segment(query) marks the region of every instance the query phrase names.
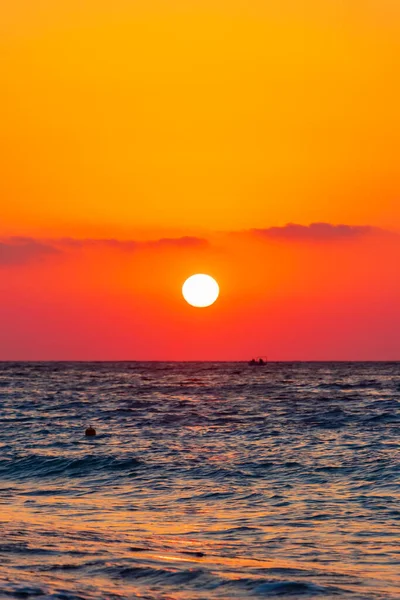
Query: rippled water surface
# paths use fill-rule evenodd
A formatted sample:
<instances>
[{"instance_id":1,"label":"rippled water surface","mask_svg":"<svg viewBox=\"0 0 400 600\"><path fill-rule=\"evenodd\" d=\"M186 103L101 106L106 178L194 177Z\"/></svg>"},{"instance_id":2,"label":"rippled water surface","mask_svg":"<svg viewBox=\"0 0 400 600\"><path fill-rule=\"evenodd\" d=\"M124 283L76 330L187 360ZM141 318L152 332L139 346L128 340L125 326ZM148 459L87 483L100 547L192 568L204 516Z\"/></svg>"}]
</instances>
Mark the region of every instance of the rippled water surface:
<instances>
[{"instance_id":1,"label":"rippled water surface","mask_svg":"<svg viewBox=\"0 0 400 600\"><path fill-rule=\"evenodd\" d=\"M122 598L200 600L272 597L382 599L400 598L400 471L399 467L400 401L400 363L269 364L261 368L238 363L2 363L0 371L0 597L69 599ZM85 438L83 429L91 423L98 431L96 438Z\"/></svg>"}]
</instances>

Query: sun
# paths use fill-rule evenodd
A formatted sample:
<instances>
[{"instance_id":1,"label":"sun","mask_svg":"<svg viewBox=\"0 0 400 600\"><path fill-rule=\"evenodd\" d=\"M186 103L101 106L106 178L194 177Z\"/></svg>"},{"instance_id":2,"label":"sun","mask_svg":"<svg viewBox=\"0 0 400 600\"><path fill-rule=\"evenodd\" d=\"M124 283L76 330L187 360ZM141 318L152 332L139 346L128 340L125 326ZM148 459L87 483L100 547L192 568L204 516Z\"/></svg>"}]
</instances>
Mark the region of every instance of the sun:
<instances>
[{"instance_id":1,"label":"sun","mask_svg":"<svg viewBox=\"0 0 400 600\"><path fill-rule=\"evenodd\" d=\"M202 308L212 305L217 299L219 295L219 286L215 279L208 275L204 274L195 274L188 278L182 286L182 293L185 300L192 306Z\"/></svg>"}]
</instances>

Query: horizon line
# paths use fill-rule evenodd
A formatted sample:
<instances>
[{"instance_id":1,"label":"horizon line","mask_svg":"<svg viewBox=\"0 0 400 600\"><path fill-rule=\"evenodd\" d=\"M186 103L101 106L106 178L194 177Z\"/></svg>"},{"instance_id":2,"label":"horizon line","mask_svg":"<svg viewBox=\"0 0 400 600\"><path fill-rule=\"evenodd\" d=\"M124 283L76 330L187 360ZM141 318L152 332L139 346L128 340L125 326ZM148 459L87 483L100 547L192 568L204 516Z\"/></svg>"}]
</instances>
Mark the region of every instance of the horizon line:
<instances>
[{"instance_id":1,"label":"horizon line","mask_svg":"<svg viewBox=\"0 0 400 600\"><path fill-rule=\"evenodd\" d=\"M232 360L200 360L202 359L194 360L143 359L36 359L0 359L0 364L5 363L34 363L38 364L45 363L172 363L176 364L183 363L192 364L196 363L215 364L247 364L252 359ZM400 359L319 359L282 359L280 360L266 360L264 364L291 363L400 363Z\"/></svg>"}]
</instances>

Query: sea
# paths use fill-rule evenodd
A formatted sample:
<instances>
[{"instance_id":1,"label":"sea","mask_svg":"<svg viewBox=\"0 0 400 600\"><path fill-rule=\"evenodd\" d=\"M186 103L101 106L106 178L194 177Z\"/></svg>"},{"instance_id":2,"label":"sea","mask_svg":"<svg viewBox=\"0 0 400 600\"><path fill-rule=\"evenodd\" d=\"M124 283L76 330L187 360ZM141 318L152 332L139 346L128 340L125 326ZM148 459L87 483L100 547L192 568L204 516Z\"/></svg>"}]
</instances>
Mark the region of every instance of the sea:
<instances>
[{"instance_id":1,"label":"sea","mask_svg":"<svg viewBox=\"0 0 400 600\"><path fill-rule=\"evenodd\" d=\"M245 363L100 362L92 363L7 363L0 363L0 597L70 600L110 599L173 600L229 600L247 598L309 598L369 600L400 599L400 363L274 363L253 367ZM98 435L86 438L85 429L91 424Z\"/></svg>"}]
</instances>

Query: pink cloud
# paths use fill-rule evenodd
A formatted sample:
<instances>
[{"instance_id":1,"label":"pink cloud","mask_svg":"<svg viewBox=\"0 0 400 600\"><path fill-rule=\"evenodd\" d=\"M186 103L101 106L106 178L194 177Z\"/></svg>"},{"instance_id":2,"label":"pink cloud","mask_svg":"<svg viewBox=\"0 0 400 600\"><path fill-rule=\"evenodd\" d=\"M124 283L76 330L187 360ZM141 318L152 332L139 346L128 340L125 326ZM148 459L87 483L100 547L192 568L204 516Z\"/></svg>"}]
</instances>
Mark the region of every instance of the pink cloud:
<instances>
[{"instance_id":1,"label":"pink cloud","mask_svg":"<svg viewBox=\"0 0 400 600\"><path fill-rule=\"evenodd\" d=\"M58 249L52 245L43 241L27 238L20 238L16 237L1 241L0 242L0 265L5 266L15 266L38 261L50 256L61 253Z\"/></svg>"},{"instance_id":2,"label":"pink cloud","mask_svg":"<svg viewBox=\"0 0 400 600\"><path fill-rule=\"evenodd\" d=\"M146 249L157 249L174 248L178 249L196 248L200 249L208 247L207 240L200 238L188 236L177 238L163 238L156 240L143 241L108 239L82 239L66 238L51 240L44 240L29 238L16 237L0 240L0 266L15 266L27 264L55 255L60 255L70 250L97 249L108 248L114 250L126 252L133 252Z\"/></svg>"},{"instance_id":3,"label":"pink cloud","mask_svg":"<svg viewBox=\"0 0 400 600\"><path fill-rule=\"evenodd\" d=\"M301 242L305 241L320 242L328 242L346 240L373 235L389 235L390 232L371 226L357 226L341 224L336 225L328 223L313 223L309 225L302 225L290 223L281 227L273 227L262 229L253 229L249 232L258 236L273 240L296 241Z\"/></svg>"}]
</instances>

